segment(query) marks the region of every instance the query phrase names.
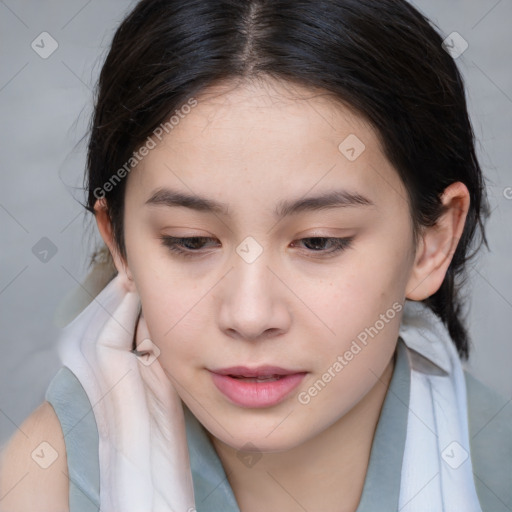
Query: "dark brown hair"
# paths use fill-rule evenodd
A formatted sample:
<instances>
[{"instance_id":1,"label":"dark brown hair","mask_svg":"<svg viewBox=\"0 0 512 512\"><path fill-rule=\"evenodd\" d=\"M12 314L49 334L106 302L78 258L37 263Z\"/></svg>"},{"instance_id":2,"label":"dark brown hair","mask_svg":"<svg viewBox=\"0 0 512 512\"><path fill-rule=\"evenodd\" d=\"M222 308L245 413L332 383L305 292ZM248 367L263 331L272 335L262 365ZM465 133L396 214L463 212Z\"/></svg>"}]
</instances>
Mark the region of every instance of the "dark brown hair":
<instances>
[{"instance_id":1,"label":"dark brown hair","mask_svg":"<svg viewBox=\"0 0 512 512\"><path fill-rule=\"evenodd\" d=\"M483 221L488 211L482 174L475 152L474 137L467 109L463 80L452 57L442 47L442 38L425 17L404 0L141 0L119 26L100 75L88 149L87 208L91 213L98 196L106 198L116 243L121 255L126 258L123 230L124 179L107 192L103 187L158 126L192 97L213 84L223 81L272 78L322 90L352 107L376 128L388 158L395 167L408 191L415 231L420 227L433 225L442 213L440 195L448 185L460 180L469 190L471 203L464 230L443 283L437 292L424 301L444 321L461 357L468 355L468 335L462 317L463 300L461 292L467 261L485 241Z\"/></svg>"}]
</instances>

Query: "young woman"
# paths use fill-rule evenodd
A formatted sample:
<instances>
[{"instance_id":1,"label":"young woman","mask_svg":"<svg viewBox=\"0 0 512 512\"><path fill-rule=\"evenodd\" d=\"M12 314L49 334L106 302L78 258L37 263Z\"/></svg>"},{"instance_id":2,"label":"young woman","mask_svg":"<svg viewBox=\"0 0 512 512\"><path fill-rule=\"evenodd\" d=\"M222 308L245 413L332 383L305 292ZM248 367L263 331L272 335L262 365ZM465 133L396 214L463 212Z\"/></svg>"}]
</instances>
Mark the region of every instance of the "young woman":
<instances>
[{"instance_id":1,"label":"young woman","mask_svg":"<svg viewBox=\"0 0 512 512\"><path fill-rule=\"evenodd\" d=\"M472 245L483 239L485 196L460 74L429 21L404 0L241 0L142 0L118 28L101 74L88 151L87 209L93 213L115 267L102 291L66 328L60 341L63 366L48 388L45 403L25 422L22 435L12 439L4 458L1 486L4 510L137 511L425 511L503 511L511 509L511 414L498 397L462 371L461 360L467 358L469 338L461 314L460 284Z\"/></svg>"}]
</instances>

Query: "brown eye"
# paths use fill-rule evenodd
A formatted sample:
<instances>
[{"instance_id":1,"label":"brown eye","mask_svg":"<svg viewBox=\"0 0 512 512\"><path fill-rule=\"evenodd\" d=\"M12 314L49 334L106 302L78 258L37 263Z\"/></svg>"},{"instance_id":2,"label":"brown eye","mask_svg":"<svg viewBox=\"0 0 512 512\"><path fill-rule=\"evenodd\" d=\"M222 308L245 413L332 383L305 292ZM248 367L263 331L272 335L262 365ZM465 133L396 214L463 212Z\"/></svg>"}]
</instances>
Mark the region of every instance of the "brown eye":
<instances>
[{"instance_id":1,"label":"brown eye","mask_svg":"<svg viewBox=\"0 0 512 512\"><path fill-rule=\"evenodd\" d=\"M173 252L185 256L193 256L201 251L205 246L207 241L216 240L210 237L182 237L162 236L161 239L163 245Z\"/></svg>"},{"instance_id":2,"label":"brown eye","mask_svg":"<svg viewBox=\"0 0 512 512\"><path fill-rule=\"evenodd\" d=\"M350 247L354 237L343 238L323 237L309 237L298 240L298 242L302 242L305 248L310 252L324 254L328 255L340 252ZM331 248L325 249L326 245Z\"/></svg>"}]
</instances>

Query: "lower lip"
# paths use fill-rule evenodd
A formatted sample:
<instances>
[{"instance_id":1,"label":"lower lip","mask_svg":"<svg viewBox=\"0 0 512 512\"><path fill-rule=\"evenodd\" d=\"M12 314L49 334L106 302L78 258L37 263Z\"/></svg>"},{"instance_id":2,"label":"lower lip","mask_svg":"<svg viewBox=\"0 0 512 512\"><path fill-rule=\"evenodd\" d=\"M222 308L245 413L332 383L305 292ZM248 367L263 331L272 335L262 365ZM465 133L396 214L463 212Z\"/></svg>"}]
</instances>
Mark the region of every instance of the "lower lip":
<instances>
[{"instance_id":1,"label":"lower lip","mask_svg":"<svg viewBox=\"0 0 512 512\"><path fill-rule=\"evenodd\" d=\"M277 404L284 400L300 383L306 374L302 373L287 375L275 381L261 382L248 382L242 379L237 379L229 376L217 374L212 372L213 381L216 386L230 401L239 406L251 408L260 408L269 407Z\"/></svg>"}]
</instances>

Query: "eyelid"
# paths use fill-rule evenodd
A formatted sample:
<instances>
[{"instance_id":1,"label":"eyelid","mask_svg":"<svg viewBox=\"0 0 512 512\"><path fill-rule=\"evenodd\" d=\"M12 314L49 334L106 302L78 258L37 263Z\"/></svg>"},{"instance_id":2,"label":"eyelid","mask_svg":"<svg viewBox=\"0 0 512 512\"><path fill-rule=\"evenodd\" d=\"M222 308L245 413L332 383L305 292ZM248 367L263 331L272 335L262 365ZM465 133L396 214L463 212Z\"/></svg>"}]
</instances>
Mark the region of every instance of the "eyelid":
<instances>
[{"instance_id":1,"label":"eyelid","mask_svg":"<svg viewBox=\"0 0 512 512\"><path fill-rule=\"evenodd\" d=\"M315 234L310 236L305 236L294 239L292 243L299 241L311 239L320 239L332 241L335 248L329 251L325 250L305 250L311 258L317 259L321 258L325 259L339 254L352 247L352 243L356 235L344 237L320 236ZM167 235L161 235L162 244L168 249L179 256L188 257L198 257L205 256L210 253L203 251L202 248L196 250L192 249L181 248L179 244L189 240L204 239L213 241L216 237L202 236L190 236L178 237Z\"/></svg>"}]
</instances>

